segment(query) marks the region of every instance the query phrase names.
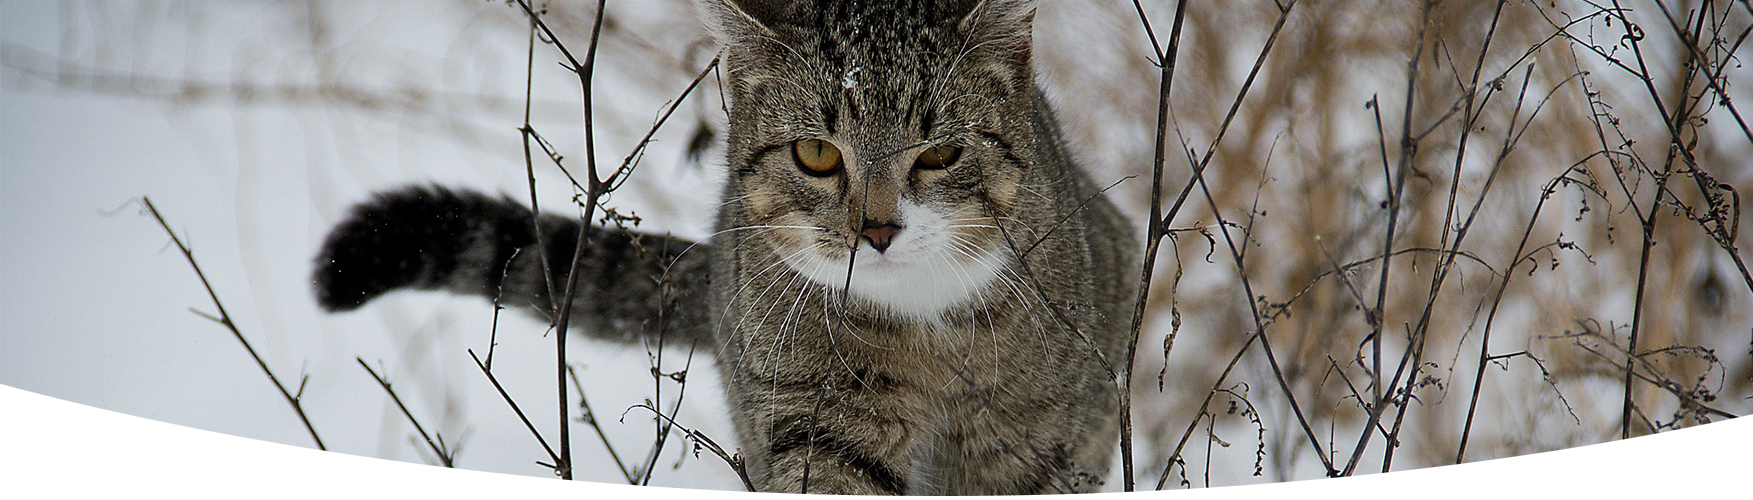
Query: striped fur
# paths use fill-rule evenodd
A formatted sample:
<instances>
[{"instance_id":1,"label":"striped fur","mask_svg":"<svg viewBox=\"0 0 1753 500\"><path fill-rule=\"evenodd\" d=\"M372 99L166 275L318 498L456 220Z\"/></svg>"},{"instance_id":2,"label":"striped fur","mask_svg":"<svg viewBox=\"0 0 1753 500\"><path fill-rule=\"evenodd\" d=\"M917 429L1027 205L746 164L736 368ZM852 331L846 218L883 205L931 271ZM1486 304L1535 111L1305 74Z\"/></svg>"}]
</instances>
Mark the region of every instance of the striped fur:
<instances>
[{"instance_id":1,"label":"striped fur","mask_svg":"<svg viewBox=\"0 0 1753 500\"><path fill-rule=\"evenodd\" d=\"M354 208L349 218L332 230L322 249L313 278L318 303L331 312L352 310L394 289L441 290L498 299L503 306L523 308L543 318L552 315L550 283L540 259L546 254L554 288L563 290L581 226L577 220L552 215L535 218L526 206L509 199L433 186L415 186L381 193ZM583 255L571 317L580 330L604 338L627 340L662 333L669 339L685 342L703 336L707 323L704 305L711 249L679 238L593 228ZM540 221L546 250L537 247L536 222Z\"/></svg>"},{"instance_id":2,"label":"striped fur","mask_svg":"<svg viewBox=\"0 0 1753 500\"><path fill-rule=\"evenodd\" d=\"M1029 42L1032 0L925 0L857 1L695 0L700 14L725 48L723 66L730 104L725 191L713 239L704 243L593 228L573 308L582 333L625 340L660 333L705 341L715 354L750 477L763 491L874 494L1021 494L1094 491L1106 476L1118 436L1118 391L1110 361L1121 357L1139 257L1127 222L1067 153L1047 102L1033 80ZM348 310L397 288L439 289L492 297L546 312L548 281L562 282L580 225L566 218L533 215L515 202L441 188L410 188L381 195L359 206L326 243L317 271L318 299L331 310ZM806 139L834 144L845 162L838 170L805 174L792 148ZM942 146L960 152L953 164L920 167L921 151ZM543 273L533 228L542 227L552 276ZM877 247L871 228L886 230Z\"/></svg>"}]
</instances>

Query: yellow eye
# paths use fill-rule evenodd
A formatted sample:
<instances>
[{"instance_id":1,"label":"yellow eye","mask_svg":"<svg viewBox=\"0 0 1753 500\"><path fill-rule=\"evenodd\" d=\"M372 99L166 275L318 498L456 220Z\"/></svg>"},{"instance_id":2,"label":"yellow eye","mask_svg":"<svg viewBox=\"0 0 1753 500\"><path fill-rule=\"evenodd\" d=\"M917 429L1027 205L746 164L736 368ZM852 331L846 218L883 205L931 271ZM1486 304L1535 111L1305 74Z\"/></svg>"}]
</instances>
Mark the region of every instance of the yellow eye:
<instances>
[{"instance_id":1,"label":"yellow eye","mask_svg":"<svg viewBox=\"0 0 1753 500\"><path fill-rule=\"evenodd\" d=\"M917 157L915 168L930 169L941 169L952 165L959 157L962 147L950 145L941 145L926 149Z\"/></svg>"},{"instance_id":2,"label":"yellow eye","mask_svg":"<svg viewBox=\"0 0 1753 500\"><path fill-rule=\"evenodd\" d=\"M842 158L839 149L827 141L820 139L806 139L795 142L793 147L794 157L799 167L804 173L814 176L826 176L831 175L839 171L842 165Z\"/></svg>"}]
</instances>

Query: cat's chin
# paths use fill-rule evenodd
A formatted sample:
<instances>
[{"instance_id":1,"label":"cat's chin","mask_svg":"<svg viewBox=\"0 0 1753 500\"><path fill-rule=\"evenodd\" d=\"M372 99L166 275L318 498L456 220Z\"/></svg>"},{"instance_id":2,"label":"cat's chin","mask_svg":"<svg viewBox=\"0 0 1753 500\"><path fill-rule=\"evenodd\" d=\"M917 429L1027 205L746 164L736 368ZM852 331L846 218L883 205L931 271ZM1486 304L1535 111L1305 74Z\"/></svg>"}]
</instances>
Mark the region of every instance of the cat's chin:
<instances>
[{"instance_id":1,"label":"cat's chin","mask_svg":"<svg viewBox=\"0 0 1753 500\"><path fill-rule=\"evenodd\" d=\"M867 250L857 254L848 282L847 260L811 258L816 262L786 262L789 266L815 283L835 289L848 289L851 299L866 302L887 310L896 316L919 322L938 322L948 310L982 300L1000 276L1008 258L1001 251L988 251L971 260L944 257L935 259L901 259Z\"/></svg>"}]
</instances>

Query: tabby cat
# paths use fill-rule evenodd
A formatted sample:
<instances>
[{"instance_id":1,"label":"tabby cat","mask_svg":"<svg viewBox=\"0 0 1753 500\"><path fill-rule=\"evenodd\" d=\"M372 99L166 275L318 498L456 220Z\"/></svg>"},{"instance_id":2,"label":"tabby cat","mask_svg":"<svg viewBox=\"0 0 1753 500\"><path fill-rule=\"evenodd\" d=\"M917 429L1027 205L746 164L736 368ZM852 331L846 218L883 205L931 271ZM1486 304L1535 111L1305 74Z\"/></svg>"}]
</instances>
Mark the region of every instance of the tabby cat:
<instances>
[{"instance_id":1,"label":"tabby cat","mask_svg":"<svg viewBox=\"0 0 1753 500\"><path fill-rule=\"evenodd\" d=\"M1031 68L1033 0L784 1L780 0L695 0L708 29L722 45L729 106L726 183L715 235L705 242L580 225L576 218L534 214L517 201L438 187L415 187L382 193L360 205L328 236L315 270L316 296L328 311L350 310L397 288L436 289L487 296L552 317L550 287L564 287L579 230L589 231L571 315L581 333L625 340L662 335L670 344L713 346L752 482L763 491L871 494L1019 494L1094 491L1107 475L1118 434L1117 392L1111 362L1120 359L1136 281L1137 247L1124 219L1069 156Z\"/></svg>"}]
</instances>

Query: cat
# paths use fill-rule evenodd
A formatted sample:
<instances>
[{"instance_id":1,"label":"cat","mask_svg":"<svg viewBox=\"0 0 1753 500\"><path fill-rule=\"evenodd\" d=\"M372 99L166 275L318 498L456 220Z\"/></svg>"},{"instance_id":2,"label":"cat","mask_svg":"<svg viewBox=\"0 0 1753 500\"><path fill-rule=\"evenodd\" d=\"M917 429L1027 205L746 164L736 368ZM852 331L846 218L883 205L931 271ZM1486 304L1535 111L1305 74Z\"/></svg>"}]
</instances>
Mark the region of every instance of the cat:
<instances>
[{"instance_id":1,"label":"cat","mask_svg":"<svg viewBox=\"0 0 1753 500\"><path fill-rule=\"evenodd\" d=\"M1032 70L1033 0L841 1L695 0L696 11L721 45L729 105L726 182L713 236L704 242L582 225L574 218L535 214L518 201L443 187L411 187L377 194L331 231L317 260L315 294L328 311L350 310L395 289L435 289L486 296L551 317L581 230L589 232L571 315L581 334L624 340L661 335L672 345L712 345L750 478L759 491L856 494L1027 494L1095 491L1109 472L1120 425L1114 362L1121 360L1136 288L1137 244L1126 220L1071 158Z\"/></svg>"}]
</instances>

